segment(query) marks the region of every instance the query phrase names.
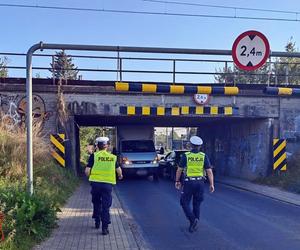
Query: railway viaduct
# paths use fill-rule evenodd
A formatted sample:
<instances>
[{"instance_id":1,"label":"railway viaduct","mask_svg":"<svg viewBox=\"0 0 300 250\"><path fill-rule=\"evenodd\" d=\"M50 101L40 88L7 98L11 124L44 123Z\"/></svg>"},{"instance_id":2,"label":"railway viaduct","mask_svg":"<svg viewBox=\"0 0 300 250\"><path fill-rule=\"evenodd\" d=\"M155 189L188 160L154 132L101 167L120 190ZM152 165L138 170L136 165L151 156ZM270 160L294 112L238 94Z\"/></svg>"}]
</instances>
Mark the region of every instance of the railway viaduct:
<instances>
[{"instance_id":1,"label":"railway viaduct","mask_svg":"<svg viewBox=\"0 0 300 250\"><path fill-rule=\"evenodd\" d=\"M286 139L288 155L295 153L300 147L300 109L298 93L298 89L283 87L269 87L265 85L252 85L228 86L217 84L204 87L204 91L210 94L209 102L203 106L196 104L193 97L197 89L195 85L158 84L154 83L142 84L134 82L130 83L118 83L110 81L85 81L81 80L69 81L67 85L60 86L54 85L50 79L33 79L33 121L42 123L42 132L46 135L58 133L66 133L66 139L70 143L71 167L75 170L79 170L79 127L84 126L111 126L124 125L139 126L143 125L185 127L197 127L199 135L205 139L205 150L210 156L218 174L248 179L253 179L270 174L273 168L273 138ZM11 79L1 79L0 90L1 118L3 123L12 130L24 125L26 104L25 93L25 79L9 78ZM59 121L63 112L66 120L63 127Z\"/></svg>"}]
</instances>

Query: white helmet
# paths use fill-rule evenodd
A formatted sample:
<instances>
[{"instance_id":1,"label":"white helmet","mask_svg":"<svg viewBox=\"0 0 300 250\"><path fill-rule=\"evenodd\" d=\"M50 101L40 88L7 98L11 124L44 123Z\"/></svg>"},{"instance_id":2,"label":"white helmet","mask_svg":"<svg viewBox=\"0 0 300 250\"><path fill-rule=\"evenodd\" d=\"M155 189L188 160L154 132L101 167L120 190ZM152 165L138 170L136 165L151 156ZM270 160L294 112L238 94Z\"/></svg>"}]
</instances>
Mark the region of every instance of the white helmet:
<instances>
[{"instance_id":1,"label":"white helmet","mask_svg":"<svg viewBox=\"0 0 300 250\"><path fill-rule=\"evenodd\" d=\"M98 144L99 142L103 144L107 144L109 140L109 138L107 137L97 137L95 141L95 144Z\"/></svg>"},{"instance_id":2,"label":"white helmet","mask_svg":"<svg viewBox=\"0 0 300 250\"><path fill-rule=\"evenodd\" d=\"M190 139L190 143L194 145L199 146L203 144L203 141L200 137L196 136L192 136Z\"/></svg>"}]
</instances>

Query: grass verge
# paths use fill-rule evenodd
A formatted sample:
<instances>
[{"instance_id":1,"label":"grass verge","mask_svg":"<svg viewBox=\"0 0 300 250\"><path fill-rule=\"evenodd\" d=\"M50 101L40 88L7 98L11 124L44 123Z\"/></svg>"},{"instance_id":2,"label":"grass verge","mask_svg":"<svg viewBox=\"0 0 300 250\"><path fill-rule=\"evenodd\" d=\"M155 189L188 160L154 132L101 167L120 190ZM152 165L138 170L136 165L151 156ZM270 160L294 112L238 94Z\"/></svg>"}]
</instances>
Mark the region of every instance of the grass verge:
<instances>
[{"instance_id":1,"label":"grass verge","mask_svg":"<svg viewBox=\"0 0 300 250\"><path fill-rule=\"evenodd\" d=\"M25 250L30 249L37 243L41 241L46 237L50 235L52 229L56 227L57 218L56 214L76 187L78 183L78 179L69 171L58 166L52 159L49 153L49 147L42 138L35 134L34 139L34 195L31 196L26 193L26 154L25 156L26 146L25 133L21 131L17 131L11 132L0 126L0 210L5 216L3 225L2 225L5 236L5 241L0 243L0 249L14 250L17 249Z\"/></svg>"}]
</instances>

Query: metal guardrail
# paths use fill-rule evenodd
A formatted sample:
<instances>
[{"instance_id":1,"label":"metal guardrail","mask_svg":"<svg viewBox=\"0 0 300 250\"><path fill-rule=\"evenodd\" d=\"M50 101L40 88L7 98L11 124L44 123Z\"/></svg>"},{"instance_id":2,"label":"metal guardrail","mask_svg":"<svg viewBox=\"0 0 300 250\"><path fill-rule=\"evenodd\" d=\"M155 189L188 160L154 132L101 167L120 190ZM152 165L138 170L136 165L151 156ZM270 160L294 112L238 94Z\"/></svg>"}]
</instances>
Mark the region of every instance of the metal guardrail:
<instances>
[{"instance_id":1,"label":"metal guardrail","mask_svg":"<svg viewBox=\"0 0 300 250\"><path fill-rule=\"evenodd\" d=\"M239 71L235 70L234 65L232 60L209 59L179 58L179 57L170 58L150 57L123 56L121 56L119 51L117 56L106 56L86 55L66 54L74 59L83 59L87 60L86 64L76 68L81 73L85 72L110 73L115 74L115 79L110 79L108 80L132 81L127 75L132 74L147 75L147 79L151 79L153 75L166 75L171 78L166 82L177 83L178 76L183 75L191 77L202 75L203 76L207 76L208 81L197 81L204 83L212 83L211 79L213 78L215 83L219 83L215 79L216 76L222 76L223 81L221 83L229 84L246 83L249 82L241 82L241 77L252 77L256 78L258 82L251 82L252 84L259 83L287 84L291 78L300 77L300 69L298 74L291 74L289 71L291 65L298 67L300 62L291 63L285 62L271 61L267 62L268 73L262 73L259 71L250 72ZM10 63L13 62L12 57L24 57L25 59L26 54L18 53L0 52L0 57L8 57L8 64L4 67L10 72L10 70L24 70L24 76L25 74L26 66L17 66ZM195 63L204 64L206 68L208 64L215 65L214 71L208 70L184 70L180 69L183 62L186 68ZM32 70L39 70L49 72L49 76L46 78L53 78L53 84L55 84L55 73L50 73L55 71L55 67L34 66ZM34 54L33 57L39 57L48 58L48 64L51 65L50 63L54 64L54 59L56 55L52 54ZM93 59L96 63L106 64L107 67L96 68L87 66ZM162 63L171 63L166 65L159 70L155 70L155 63ZM284 73L277 73L276 70L280 65L283 65L285 69ZM276 52L275 55L281 55L286 57L293 53ZM139 67L132 69L135 62L139 62ZM107 61L113 61L114 66L108 65ZM144 64L151 62L151 66ZM16 77L22 77L22 73L21 75L16 75ZM187 81L183 83L191 83L188 79ZM233 72L227 72L230 68ZM90 79L88 73L86 79ZM189 55L193 53L188 53L185 55ZM108 79L100 79L104 81ZM79 80L83 78L80 76ZM207 52L205 55L209 55ZM66 68L65 70L71 70ZM215 53L210 55L215 55ZM141 69L140 67L145 67Z\"/></svg>"}]
</instances>

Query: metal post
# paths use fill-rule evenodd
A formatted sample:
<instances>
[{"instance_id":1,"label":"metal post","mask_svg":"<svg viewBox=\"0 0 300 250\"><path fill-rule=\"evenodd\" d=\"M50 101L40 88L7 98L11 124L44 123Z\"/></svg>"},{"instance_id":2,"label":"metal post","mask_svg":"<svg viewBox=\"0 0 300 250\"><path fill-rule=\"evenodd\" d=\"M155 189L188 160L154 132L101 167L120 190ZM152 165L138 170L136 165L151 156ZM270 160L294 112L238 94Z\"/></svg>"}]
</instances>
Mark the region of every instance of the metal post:
<instances>
[{"instance_id":1,"label":"metal post","mask_svg":"<svg viewBox=\"0 0 300 250\"><path fill-rule=\"evenodd\" d=\"M120 81L122 80L120 78L119 80L120 76L120 60L119 53L121 52L117 51L117 65L116 63L117 71L116 69L117 77L117 81L121 80Z\"/></svg>"},{"instance_id":2,"label":"metal post","mask_svg":"<svg viewBox=\"0 0 300 250\"><path fill-rule=\"evenodd\" d=\"M171 134L171 150L173 150L173 141L174 131L174 127L172 127Z\"/></svg>"},{"instance_id":3,"label":"metal post","mask_svg":"<svg viewBox=\"0 0 300 250\"><path fill-rule=\"evenodd\" d=\"M26 115L27 134L26 136L27 138L27 189L30 195L34 194L33 193L33 152L32 131L32 56L34 52L38 49L42 47L42 43L34 45L28 50L26 57L26 100L27 104L26 109L27 117Z\"/></svg>"},{"instance_id":4,"label":"metal post","mask_svg":"<svg viewBox=\"0 0 300 250\"><path fill-rule=\"evenodd\" d=\"M26 90L27 106L27 114L26 118L27 122L27 187L28 191L32 196L33 192L33 150L32 145L33 147L32 138L32 55L28 56L27 57L27 74L26 72L27 78Z\"/></svg>"},{"instance_id":5,"label":"metal post","mask_svg":"<svg viewBox=\"0 0 300 250\"><path fill-rule=\"evenodd\" d=\"M228 70L228 63L229 62L225 61L225 74L226 72L224 79L224 84L228 83L227 82Z\"/></svg>"},{"instance_id":6,"label":"metal post","mask_svg":"<svg viewBox=\"0 0 300 250\"><path fill-rule=\"evenodd\" d=\"M289 75L288 77L289 73L289 71L288 62L285 66L285 84L288 85L289 79Z\"/></svg>"},{"instance_id":7,"label":"metal post","mask_svg":"<svg viewBox=\"0 0 300 250\"><path fill-rule=\"evenodd\" d=\"M267 83L268 87L270 84L270 80L272 72L272 66L271 68L272 62L271 61L271 57L269 57L269 65L268 69L269 67L268 76Z\"/></svg>"},{"instance_id":8,"label":"metal post","mask_svg":"<svg viewBox=\"0 0 300 250\"><path fill-rule=\"evenodd\" d=\"M173 60L173 83L177 82L176 81L176 72L175 74L176 70L176 60Z\"/></svg>"},{"instance_id":9,"label":"metal post","mask_svg":"<svg viewBox=\"0 0 300 250\"><path fill-rule=\"evenodd\" d=\"M158 145L156 145L157 141L157 137L156 139L157 135L155 127L154 130L154 145L156 150L156 146Z\"/></svg>"},{"instance_id":10,"label":"metal post","mask_svg":"<svg viewBox=\"0 0 300 250\"><path fill-rule=\"evenodd\" d=\"M235 81L236 75L236 68L234 64L233 67L233 83L235 87L236 85L236 79Z\"/></svg>"},{"instance_id":11,"label":"metal post","mask_svg":"<svg viewBox=\"0 0 300 250\"><path fill-rule=\"evenodd\" d=\"M52 55L52 71L53 85L55 85L55 70L54 72L55 66L55 62L54 55Z\"/></svg>"},{"instance_id":12,"label":"metal post","mask_svg":"<svg viewBox=\"0 0 300 250\"><path fill-rule=\"evenodd\" d=\"M183 140L184 136L185 135L181 134L181 150L183 150Z\"/></svg>"},{"instance_id":13,"label":"metal post","mask_svg":"<svg viewBox=\"0 0 300 250\"><path fill-rule=\"evenodd\" d=\"M168 143L168 127L166 127L166 149L168 149L169 148Z\"/></svg>"},{"instance_id":14,"label":"metal post","mask_svg":"<svg viewBox=\"0 0 300 250\"><path fill-rule=\"evenodd\" d=\"M119 58L119 66L120 78L121 83L122 81L122 58Z\"/></svg>"},{"instance_id":15,"label":"metal post","mask_svg":"<svg viewBox=\"0 0 300 250\"><path fill-rule=\"evenodd\" d=\"M278 85L278 80L277 71L278 73L277 68L277 64L278 63L274 62L275 72L275 85Z\"/></svg>"}]
</instances>

